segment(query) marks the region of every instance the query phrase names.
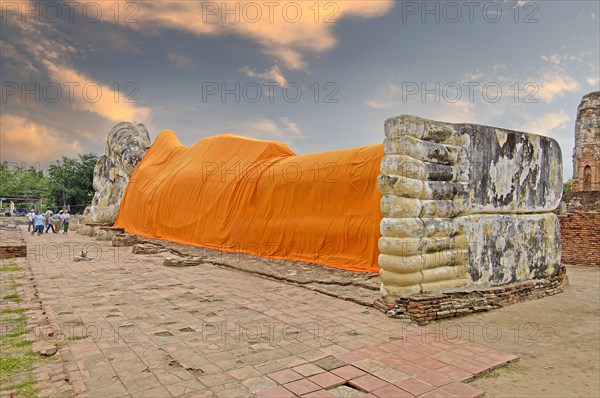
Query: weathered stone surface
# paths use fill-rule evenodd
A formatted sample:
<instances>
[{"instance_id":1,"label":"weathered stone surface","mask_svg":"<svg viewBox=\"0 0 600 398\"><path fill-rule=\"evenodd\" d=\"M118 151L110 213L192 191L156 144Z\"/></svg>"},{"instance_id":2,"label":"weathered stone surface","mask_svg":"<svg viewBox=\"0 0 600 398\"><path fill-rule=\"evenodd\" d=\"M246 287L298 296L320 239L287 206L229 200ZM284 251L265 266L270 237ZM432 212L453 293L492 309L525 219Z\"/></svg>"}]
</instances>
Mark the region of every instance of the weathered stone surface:
<instances>
[{"instance_id":1,"label":"weathered stone surface","mask_svg":"<svg viewBox=\"0 0 600 398\"><path fill-rule=\"evenodd\" d=\"M573 155L573 191L600 191L600 91L586 94L579 105L575 128L575 145Z\"/></svg>"},{"instance_id":2,"label":"weathered stone surface","mask_svg":"<svg viewBox=\"0 0 600 398\"><path fill-rule=\"evenodd\" d=\"M381 202L382 213L379 263L383 295L404 296L427 292L465 291L552 277L558 273L560 264L560 235L557 218L551 212L558 207L562 193L562 167L560 146L553 139L526 133L470 124L454 124L432 121L410 116L399 116L387 120L385 124L386 137L378 187L384 196Z\"/></svg>"},{"instance_id":3,"label":"weathered stone surface","mask_svg":"<svg viewBox=\"0 0 600 398\"><path fill-rule=\"evenodd\" d=\"M112 236L109 236L109 235L106 231L102 230L100 230L95 233L96 240L112 240Z\"/></svg>"},{"instance_id":4,"label":"weathered stone surface","mask_svg":"<svg viewBox=\"0 0 600 398\"><path fill-rule=\"evenodd\" d=\"M86 235L91 236L92 234L92 228L89 226L85 224L79 224L79 226L77 230L81 235Z\"/></svg>"},{"instance_id":5,"label":"weathered stone surface","mask_svg":"<svg viewBox=\"0 0 600 398\"><path fill-rule=\"evenodd\" d=\"M75 229L81 234L90 236L95 237L96 237L101 230L101 229L109 226L109 224L105 223L98 223L90 222L88 223L82 224L80 223L78 228ZM110 240L108 239L98 239L101 240Z\"/></svg>"},{"instance_id":6,"label":"weathered stone surface","mask_svg":"<svg viewBox=\"0 0 600 398\"><path fill-rule=\"evenodd\" d=\"M142 124L135 125L128 122L122 122L114 126L109 133L104 155L99 158L95 166L93 184L95 193L90 210L91 219L95 222L114 223L119 209L122 197L131 175L151 144L150 138L146 129Z\"/></svg>"},{"instance_id":7,"label":"weathered stone surface","mask_svg":"<svg viewBox=\"0 0 600 398\"><path fill-rule=\"evenodd\" d=\"M496 286L536 279L544 279L557 274L559 270L561 257L560 244L560 230L557 216L552 213L530 214L475 215L462 217L456 219L464 230L468 241L469 256L474 262L469 268L470 280L480 286Z\"/></svg>"},{"instance_id":8,"label":"weathered stone surface","mask_svg":"<svg viewBox=\"0 0 600 398\"><path fill-rule=\"evenodd\" d=\"M100 227L96 229L95 234L96 240L104 240L108 241L112 240L112 238L119 234L125 233L123 228L117 228L109 227L103 226L105 227Z\"/></svg>"},{"instance_id":9,"label":"weathered stone surface","mask_svg":"<svg viewBox=\"0 0 600 398\"><path fill-rule=\"evenodd\" d=\"M203 258L199 257L186 257L184 258L166 258L163 263L164 266L171 267L181 267L196 266L201 264L205 262Z\"/></svg>"},{"instance_id":10,"label":"weathered stone surface","mask_svg":"<svg viewBox=\"0 0 600 398\"><path fill-rule=\"evenodd\" d=\"M548 137L475 125L465 125L458 128L467 132L472 138L469 180L471 181L470 198L470 213L521 213L551 211L557 208L562 195L562 156L560 148L556 141Z\"/></svg>"},{"instance_id":11,"label":"weathered stone surface","mask_svg":"<svg viewBox=\"0 0 600 398\"><path fill-rule=\"evenodd\" d=\"M121 247L132 246L138 243L139 243L139 239L136 235L125 233L121 234L119 234L113 237L112 240L112 246L117 247Z\"/></svg>"},{"instance_id":12,"label":"weathered stone surface","mask_svg":"<svg viewBox=\"0 0 600 398\"><path fill-rule=\"evenodd\" d=\"M158 245L156 245L148 243L140 243L135 245L134 245L132 249L132 253L137 254L158 254L158 253L167 251L168 250Z\"/></svg>"},{"instance_id":13,"label":"weathered stone surface","mask_svg":"<svg viewBox=\"0 0 600 398\"><path fill-rule=\"evenodd\" d=\"M37 341L33 343L32 347L32 351L42 356L51 356L57 353L57 349L56 345L46 341Z\"/></svg>"}]
</instances>

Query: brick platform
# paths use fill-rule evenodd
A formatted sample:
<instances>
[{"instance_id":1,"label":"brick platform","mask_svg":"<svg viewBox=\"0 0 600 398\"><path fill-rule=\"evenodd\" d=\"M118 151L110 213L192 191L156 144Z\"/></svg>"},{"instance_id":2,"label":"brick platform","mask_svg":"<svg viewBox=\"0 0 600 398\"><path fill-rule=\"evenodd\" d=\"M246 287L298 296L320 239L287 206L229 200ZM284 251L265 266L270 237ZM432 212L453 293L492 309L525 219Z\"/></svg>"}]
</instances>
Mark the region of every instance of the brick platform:
<instances>
[{"instance_id":1,"label":"brick platform","mask_svg":"<svg viewBox=\"0 0 600 398\"><path fill-rule=\"evenodd\" d=\"M17 257L27 257L27 247L25 242L22 237L20 229L16 228L0 228L0 259L5 259Z\"/></svg>"},{"instance_id":2,"label":"brick platform","mask_svg":"<svg viewBox=\"0 0 600 398\"><path fill-rule=\"evenodd\" d=\"M378 298L374 303L375 307L389 316L397 318L408 318L422 325L429 323L430 321L487 311L527 300L540 298L562 292L566 276L566 268L562 266L557 276L543 280L531 281L466 293L457 293L436 295L427 294L398 298L395 304L387 304Z\"/></svg>"},{"instance_id":3,"label":"brick platform","mask_svg":"<svg viewBox=\"0 0 600 398\"><path fill-rule=\"evenodd\" d=\"M562 261L567 264L600 266L600 211L590 211L588 212L575 212L558 216L561 229L562 257Z\"/></svg>"}]
</instances>

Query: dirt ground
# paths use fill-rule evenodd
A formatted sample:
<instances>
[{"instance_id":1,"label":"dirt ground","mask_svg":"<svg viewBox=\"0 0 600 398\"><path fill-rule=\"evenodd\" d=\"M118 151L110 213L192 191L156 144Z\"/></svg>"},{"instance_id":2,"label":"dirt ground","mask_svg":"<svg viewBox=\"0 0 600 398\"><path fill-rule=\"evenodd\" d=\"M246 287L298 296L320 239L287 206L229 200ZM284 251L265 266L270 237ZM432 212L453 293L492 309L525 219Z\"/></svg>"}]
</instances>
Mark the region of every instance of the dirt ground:
<instances>
[{"instance_id":1,"label":"dirt ground","mask_svg":"<svg viewBox=\"0 0 600 398\"><path fill-rule=\"evenodd\" d=\"M462 338L471 338L476 342L520 356L519 361L474 380L469 384L486 391L486 397L600 397L600 269L594 268L570 266L567 271L570 283L562 294L546 298L513 305L499 310L449 321L445 321L427 326L430 331L437 327L450 339L462 332Z\"/></svg>"}]
</instances>

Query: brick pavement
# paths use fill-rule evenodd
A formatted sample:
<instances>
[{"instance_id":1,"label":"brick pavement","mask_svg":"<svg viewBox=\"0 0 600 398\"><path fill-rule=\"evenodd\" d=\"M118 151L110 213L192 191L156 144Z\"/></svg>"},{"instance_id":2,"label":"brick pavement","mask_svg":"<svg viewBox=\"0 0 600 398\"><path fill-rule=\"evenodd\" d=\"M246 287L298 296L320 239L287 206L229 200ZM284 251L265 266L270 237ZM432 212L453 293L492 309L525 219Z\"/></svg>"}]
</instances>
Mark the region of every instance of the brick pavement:
<instances>
[{"instance_id":1,"label":"brick pavement","mask_svg":"<svg viewBox=\"0 0 600 398\"><path fill-rule=\"evenodd\" d=\"M31 267L42 306L52 324L64 337L59 348L73 388L81 396L101 397L242 396L276 397L295 396L319 397L344 396L393 397L411 396L444 397L481 396L483 392L463 383L478 374L518 358L511 355L463 340L445 339L435 332L414 336L404 333L411 325L404 321L387 318L376 310L327 296L310 290L245 273L205 264L196 267L172 268L162 266L163 254L143 255L132 254L129 247L113 248L110 243L75 234L32 236L24 234L28 245L28 263ZM74 263L73 259L84 246L92 261Z\"/></svg>"}]
</instances>

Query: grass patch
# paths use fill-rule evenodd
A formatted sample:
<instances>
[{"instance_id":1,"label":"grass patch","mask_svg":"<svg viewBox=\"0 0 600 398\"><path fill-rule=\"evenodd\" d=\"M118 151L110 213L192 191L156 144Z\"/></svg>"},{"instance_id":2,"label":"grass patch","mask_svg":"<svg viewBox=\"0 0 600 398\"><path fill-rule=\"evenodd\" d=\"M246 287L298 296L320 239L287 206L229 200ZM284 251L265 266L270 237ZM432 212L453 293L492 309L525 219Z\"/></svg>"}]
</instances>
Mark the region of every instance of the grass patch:
<instances>
[{"instance_id":1,"label":"grass patch","mask_svg":"<svg viewBox=\"0 0 600 398\"><path fill-rule=\"evenodd\" d=\"M519 369L519 364L516 362L510 362L503 366L482 374L478 375L475 379L475 380L495 378L499 377L502 373L502 372L511 371L515 371Z\"/></svg>"},{"instance_id":2,"label":"grass patch","mask_svg":"<svg viewBox=\"0 0 600 398\"><path fill-rule=\"evenodd\" d=\"M23 352L19 353L19 356L3 356L0 360L0 380L5 378L31 369L35 363L38 359L38 355L29 349Z\"/></svg>"},{"instance_id":3,"label":"grass patch","mask_svg":"<svg viewBox=\"0 0 600 398\"><path fill-rule=\"evenodd\" d=\"M9 317L2 319L2 324L4 327L11 326L1 335L2 349L4 353L6 349L5 345L11 346L18 343L23 340L21 336L25 335L26 318L23 314L18 317L10 318ZM19 338L18 341L14 339Z\"/></svg>"},{"instance_id":4,"label":"grass patch","mask_svg":"<svg viewBox=\"0 0 600 398\"><path fill-rule=\"evenodd\" d=\"M10 272L19 271L23 269L22 267L18 266L17 262L13 259L9 259L11 260L6 260L0 261L0 272Z\"/></svg>"},{"instance_id":5,"label":"grass patch","mask_svg":"<svg viewBox=\"0 0 600 398\"><path fill-rule=\"evenodd\" d=\"M20 315L16 317L7 317L3 319L4 322L15 323L23 324L26 322L27 318L25 315Z\"/></svg>"},{"instance_id":6,"label":"grass patch","mask_svg":"<svg viewBox=\"0 0 600 398\"><path fill-rule=\"evenodd\" d=\"M19 348L31 347L33 343L30 341L23 339L22 340L15 343L14 342L14 347Z\"/></svg>"},{"instance_id":7,"label":"grass patch","mask_svg":"<svg viewBox=\"0 0 600 398\"><path fill-rule=\"evenodd\" d=\"M11 330L5 333L3 333L2 338L3 342L5 340L22 336L25 334L25 327L27 318L23 314L18 317L14 318L6 318L2 319L2 325L8 325L12 326Z\"/></svg>"},{"instance_id":8,"label":"grass patch","mask_svg":"<svg viewBox=\"0 0 600 398\"><path fill-rule=\"evenodd\" d=\"M30 372L40 357L32 351L32 342L25 339L27 318L25 314L26 308L1 308L0 326L1 330L0 337L0 391L14 391L18 397L37 397L38 393L36 386L36 381ZM14 277L9 274L5 276L10 278L10 283L3 283L3 287L10 289L13 293L2 296L2 300L10 301L17 304L21 302L21 297L16 290L17 284ZM16 262L0 262L0 271L17 271L21 269Z\"/></svg>"},{"instance_id":9,"label":"grass patch","mask_svg":"<svg viewBox=\"0 0 600 398\"><path fill-rule=\"evenodd\" d=\"M24 335L25 333L25 329L19 325L17 325L13 330L9 332L4 334L2 338L4 340L20 337Z\"/></svg>"},{"instance_id":10,"label":"grass patch","mask_svg":"<svg viewBox=\"0 0 600 398\"><path fill-rule=\"evenodd\" d=\"M23 269L15 264L16 265L0 265L0 272L10 272L19 271Z\"/></svg>"},{"instance_id":11,"label":"grass patch","mask_svg":"<svg viewBox=\"0 0 600 398\"><path fill-rule=\"evenodd\" d=\"M6 295L1 298L4 300L10 301L12 302L19 303L21 302L21 298L19 294L18 293L14 293L12 294Z\"/></svg>"},{"instance_id":12,"label":"grass patch","mask_svg":"<svg viewBox=\"0 0 600 398\"><path fill-rule=\"evenodd\" d=\"M38 393L36 386L36 380L31 376L30 376L20 382L9 385L2 386L2 390L11 391L16 391L15 397L37 397Z\"/></svg>"},{"instance_id":13,"label":"grass patch","mask_svg":"<svg viewBox=\"0 0 600 398\"><path fill-rule=\"evenodd\" d=\"M0 260L0 271L9 272L22 270L22 267L19 266L14 258L10 258L12 259L8 259Z\"/></svg>"},{"instance_id":14,"label":"grass patch","mask_svg":"<svg viewBox=\"0 0 600 398\"><path fill-rule=\"evenodd\" d=\"M70 337L66 340L72 341L76 341L85 339L89 336L73 336L71 337Z\"/></svg>"},{"instance_id":15,"label":"grass patch","mask_svg":"<svg viewBox=\"0 0 600 398\"><path fill-rule=\"evenodd\" d=\"M5 314L23 314L26 310L23 308L5 308L0 311L0 313Z\"/></svg>"}]
</instances>

